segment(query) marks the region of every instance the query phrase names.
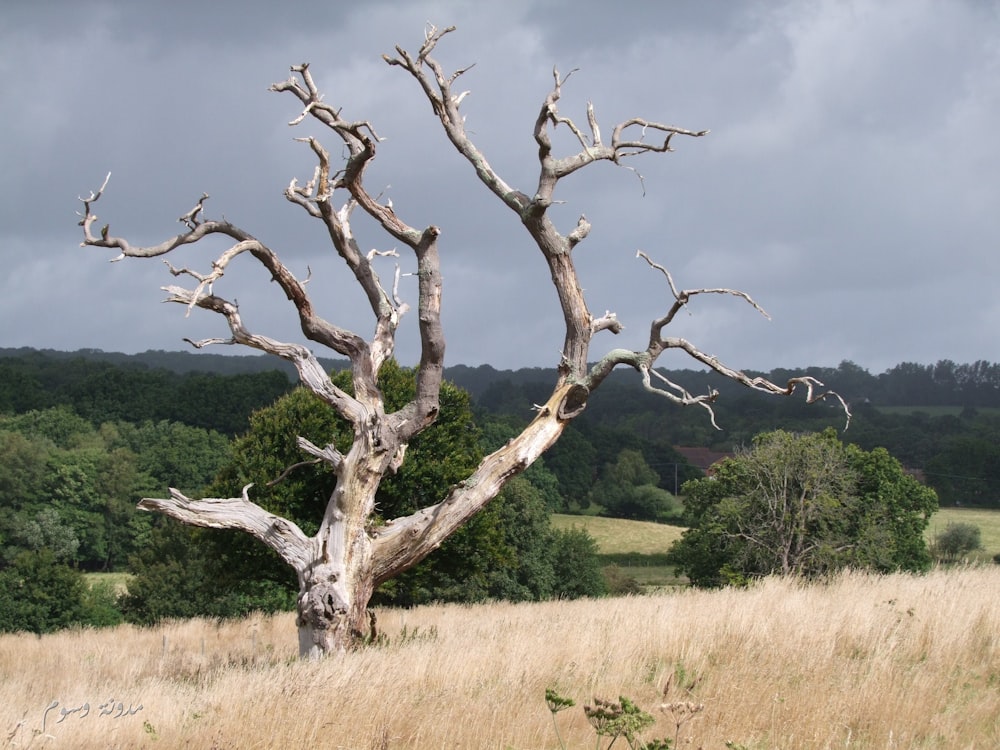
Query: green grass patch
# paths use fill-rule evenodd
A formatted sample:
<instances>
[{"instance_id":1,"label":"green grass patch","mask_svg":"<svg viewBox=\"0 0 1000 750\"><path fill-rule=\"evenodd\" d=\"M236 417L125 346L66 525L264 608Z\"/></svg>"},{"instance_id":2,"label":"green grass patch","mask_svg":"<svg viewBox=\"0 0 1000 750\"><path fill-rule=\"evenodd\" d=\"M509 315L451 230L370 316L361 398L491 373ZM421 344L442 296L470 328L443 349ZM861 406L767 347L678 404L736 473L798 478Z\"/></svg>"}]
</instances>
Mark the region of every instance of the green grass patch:
<instances>
[{"instance_id":1,"label":"green grass patch","mask_svg":"<svg viewBox=\"0 0 1000 750\"><path fill-rule=\"evenodd\" d=\"M676 576L673 566L667 564L665 553L644 554L638 553L613 553L598 555L602 567L616 567L622 576L633 579L647 592L653 590L665 587L686 586L688 582L685 576Z\"/></svg>"},{"instance_id":2,"label":"green grass patch","mask_svg":"<svg viewBox=\"0 0 1000 750\"><path fill-rule=\"evenodd\" d=\"M662 524L600 517L556 514L551 517L552 526L559 529L581 528L587 531L597 542L601 567L617 567L621 575L634 579L646 592L666 587L683 586L687 584L686 578L675 576L673 566L666 564L666 552L674 541L680 538L684 528Z\"/></svg>"},{"instance_id":3,"label":"green grass patch","mask_svg":"<svg viewBox=\"0 0 1000 750\"><path fill-rule=\"evenodd\" d=\"M666 552L674 540L679 539L684 529L680 527L657 523L588 516L554 514L551 518L552 526L558 529L582 528L590 534L596 541L601 555L612 555L627 553L637 553L641 555L660 555Z\"/></svg>"},{"instance_id":4,"label":"green grass patch","mask_svg":"<svg viewBox=\"0 0 1000 750\"><path fill-rule=\"evenodd\" d=\"M131 580L133 576L129 573L123 572L113 572L111 573L84 573L84 579L88 586L92 587L98 584L110 584L115 593L120 595L126 593L128 584Z\"/></svg>"}]
</instances>

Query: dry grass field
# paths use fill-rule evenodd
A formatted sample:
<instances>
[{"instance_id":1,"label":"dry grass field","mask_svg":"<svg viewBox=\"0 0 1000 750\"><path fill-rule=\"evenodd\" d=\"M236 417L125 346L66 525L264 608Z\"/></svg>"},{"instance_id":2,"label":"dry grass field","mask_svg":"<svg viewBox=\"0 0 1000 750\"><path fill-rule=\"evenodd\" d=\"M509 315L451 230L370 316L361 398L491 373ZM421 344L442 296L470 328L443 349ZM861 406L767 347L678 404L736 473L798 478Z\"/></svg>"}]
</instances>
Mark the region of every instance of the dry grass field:
<instances>
[{"instance_id":1,"label":"dry grass field","mask_svg":"<svg viewBox=\"0 0 1000 750\"><path fill-rule=\"evenodd\" d=\"M594 747L594 736L579 706L595 697L629 696L659 718L648 738L674 735L673 722L658 710L669 676L683 670L690 695L673 679L669 698L703 702L705 710L680 730L692 748L724 748L727 740L751 749L861 748L991 749L1000 746L1000 565L935 572L923 577L846 575L822 586L770 579L749 590L687 591L645 597L589 601L425 607L379 613L388 643L320 663L298 663L291 614L225 623L197 620L150 628L0 636L0 728L5 746L43 748L349 748L359 750L469 748L532 750L559 747L543 697L549 686L579 703L556 717L568 748Z\"/></svg>"}]
</instances>

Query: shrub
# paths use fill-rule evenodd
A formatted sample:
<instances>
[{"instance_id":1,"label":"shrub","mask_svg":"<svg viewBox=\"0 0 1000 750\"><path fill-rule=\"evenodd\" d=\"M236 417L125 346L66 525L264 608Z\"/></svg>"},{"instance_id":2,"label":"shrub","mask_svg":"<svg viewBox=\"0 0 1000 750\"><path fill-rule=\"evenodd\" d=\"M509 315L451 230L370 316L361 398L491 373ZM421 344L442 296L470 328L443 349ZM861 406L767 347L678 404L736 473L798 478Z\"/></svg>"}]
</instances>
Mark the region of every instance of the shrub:
<instances>
[{"instance_id":1,"label":"shrub","mask_svg":"<svg viewBox=\"0 0 1000 750\"><path fill-rule=\"evenodd\" d=\"M53 553L48 549L19 553L10 566L0 572L0 632L28 631L41 634L54 631L83 621L85 610L84 604L87 588L81 573L63 564L55 562Z\"/></svg>"},{"instance_id":2,"label":"shrub","mask_svg":"<svg viewBox=\"0 0 1000 750\"><path fill-rule=\"evenodd\" d=\"M949 523L945 530L936 534L932 548L935 557L942 562L953 562L966 555L982 548L980 527L974 524L962 522L958 523Z\"/></svg>"}]
</instances>

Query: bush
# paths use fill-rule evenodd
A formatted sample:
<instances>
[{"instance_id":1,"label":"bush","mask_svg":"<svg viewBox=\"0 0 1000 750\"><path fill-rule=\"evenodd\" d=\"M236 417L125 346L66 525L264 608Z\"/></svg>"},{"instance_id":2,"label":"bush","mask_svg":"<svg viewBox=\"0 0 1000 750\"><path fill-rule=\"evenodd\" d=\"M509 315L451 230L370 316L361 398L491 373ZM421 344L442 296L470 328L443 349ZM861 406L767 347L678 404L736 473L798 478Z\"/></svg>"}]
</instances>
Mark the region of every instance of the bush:
<instances>
[{"instance_id":1,"label":"bush","mask_svg":"<svg viewBox=\"0 0 1000 750\"><path fill-rule=\"evenodd\" d=\"M934 556L941 562L953 562L970 553L982 548L980 527L970 523L949 523L945 530L936 534L932 548Z\"/></svg>"},{"instance_id":2,"label":"bush","mask_svg":"<svg viewBox=\"0 0 1000 750\"><path fill-rule=\"evenodd\" d=\"M122 620L114 604L114 596L109 588L92 590L87 586L82 573L56 561L51 550L44 549L37 551L26 551L18 555L10 566L0 571L0 632L26 631L41 634L76 625L93 626L113 625Z\"/></svg>"},{"instance_id":3,"label":"bush","mask_svg":"<svg viewBox=\"0 0 1000 750\"><path fill-rule=\"evenodd\" d=\"M619 596L641 594L643 591L641 584L633 577L627 574L625 570L618 565L614 564L604 568L603 572L605 579L608 593L613 596Z\"/></svg>"}]
</instances>

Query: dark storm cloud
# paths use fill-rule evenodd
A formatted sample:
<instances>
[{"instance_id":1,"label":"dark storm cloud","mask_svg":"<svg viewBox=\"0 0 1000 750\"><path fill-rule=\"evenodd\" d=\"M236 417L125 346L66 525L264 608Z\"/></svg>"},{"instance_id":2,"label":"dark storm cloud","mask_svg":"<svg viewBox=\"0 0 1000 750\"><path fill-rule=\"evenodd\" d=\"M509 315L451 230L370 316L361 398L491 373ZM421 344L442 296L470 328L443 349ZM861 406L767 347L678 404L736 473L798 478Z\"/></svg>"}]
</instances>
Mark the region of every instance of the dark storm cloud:
<instances>
[{"instance_id":1,"label":"dark storm cloud","mask_svg":"<svg viewBox=\"0 0 1000 750\"><path fill-rule=\"evenodd\" d=\"M746 289L773 315L770 323L736 298L699 298L675 330L735 366L761 369L854 361L877 372L900 361L1000 359L995 334L1000 312L991 290L998 268L1000 150L992 133L1000 116L1000 20L994 3L810 1L724 3L464 2L197 3L12 2L0 12L0 87L3 176L0 180L0 249L7 274L0 284L1 345L126 350L181 348L183 339L224 334L218 320L156 303L170 279L157 261L107 264L100 250L79 248L75 198L114 174L97 211L116 234L151 243L179 230L175 219L207 191L209 214L230 218L272 245L297 273L313 268L312 290L322 313L367 335L371 326L360 297L332 257L320 226L280 197L285 184L312 175L310 152L293 137L321 133L308 123L291 130L295 100L265 91L295 63L308 60L322 89L350 118L370 120L384 139L368 184L391 195L397 212L412 224L442 226L449 362L511 367L554 364L563 337L547 271L512 214L474 182L469 167L453 152L412 81L379 59L395 45L419 47L426 20L460 27L439 46L438 56L448 69L475 64L461 80L468 129L506 180L530 194L537 170L530 127L551 84L552 67L579 69L564 86L561 113L581 120L591 99L606 134L617 121L636 115L712 132L706 139L677 139L675 153L632 162L637 172L599 164L567 179L553 214L565 231L585 212L595 228L576 254L592 311L615 310L628 326L624 334L595 341L595 355L612 345L643 348L650 320L669 302L662 277L634 258L639 247L669 267L682 287L726 286ZM298 337L286 302L248 265L226 275L224 292L239 298L250 325L279 337ZM384 248L387 242L358 221L363 244ZM400 339L400 358L413 362L416 345ZM563 128L556 141L568 152L579 147ZM206 264L206 252L194 251L183 262Z\"/></svg>"}]
</instances>

